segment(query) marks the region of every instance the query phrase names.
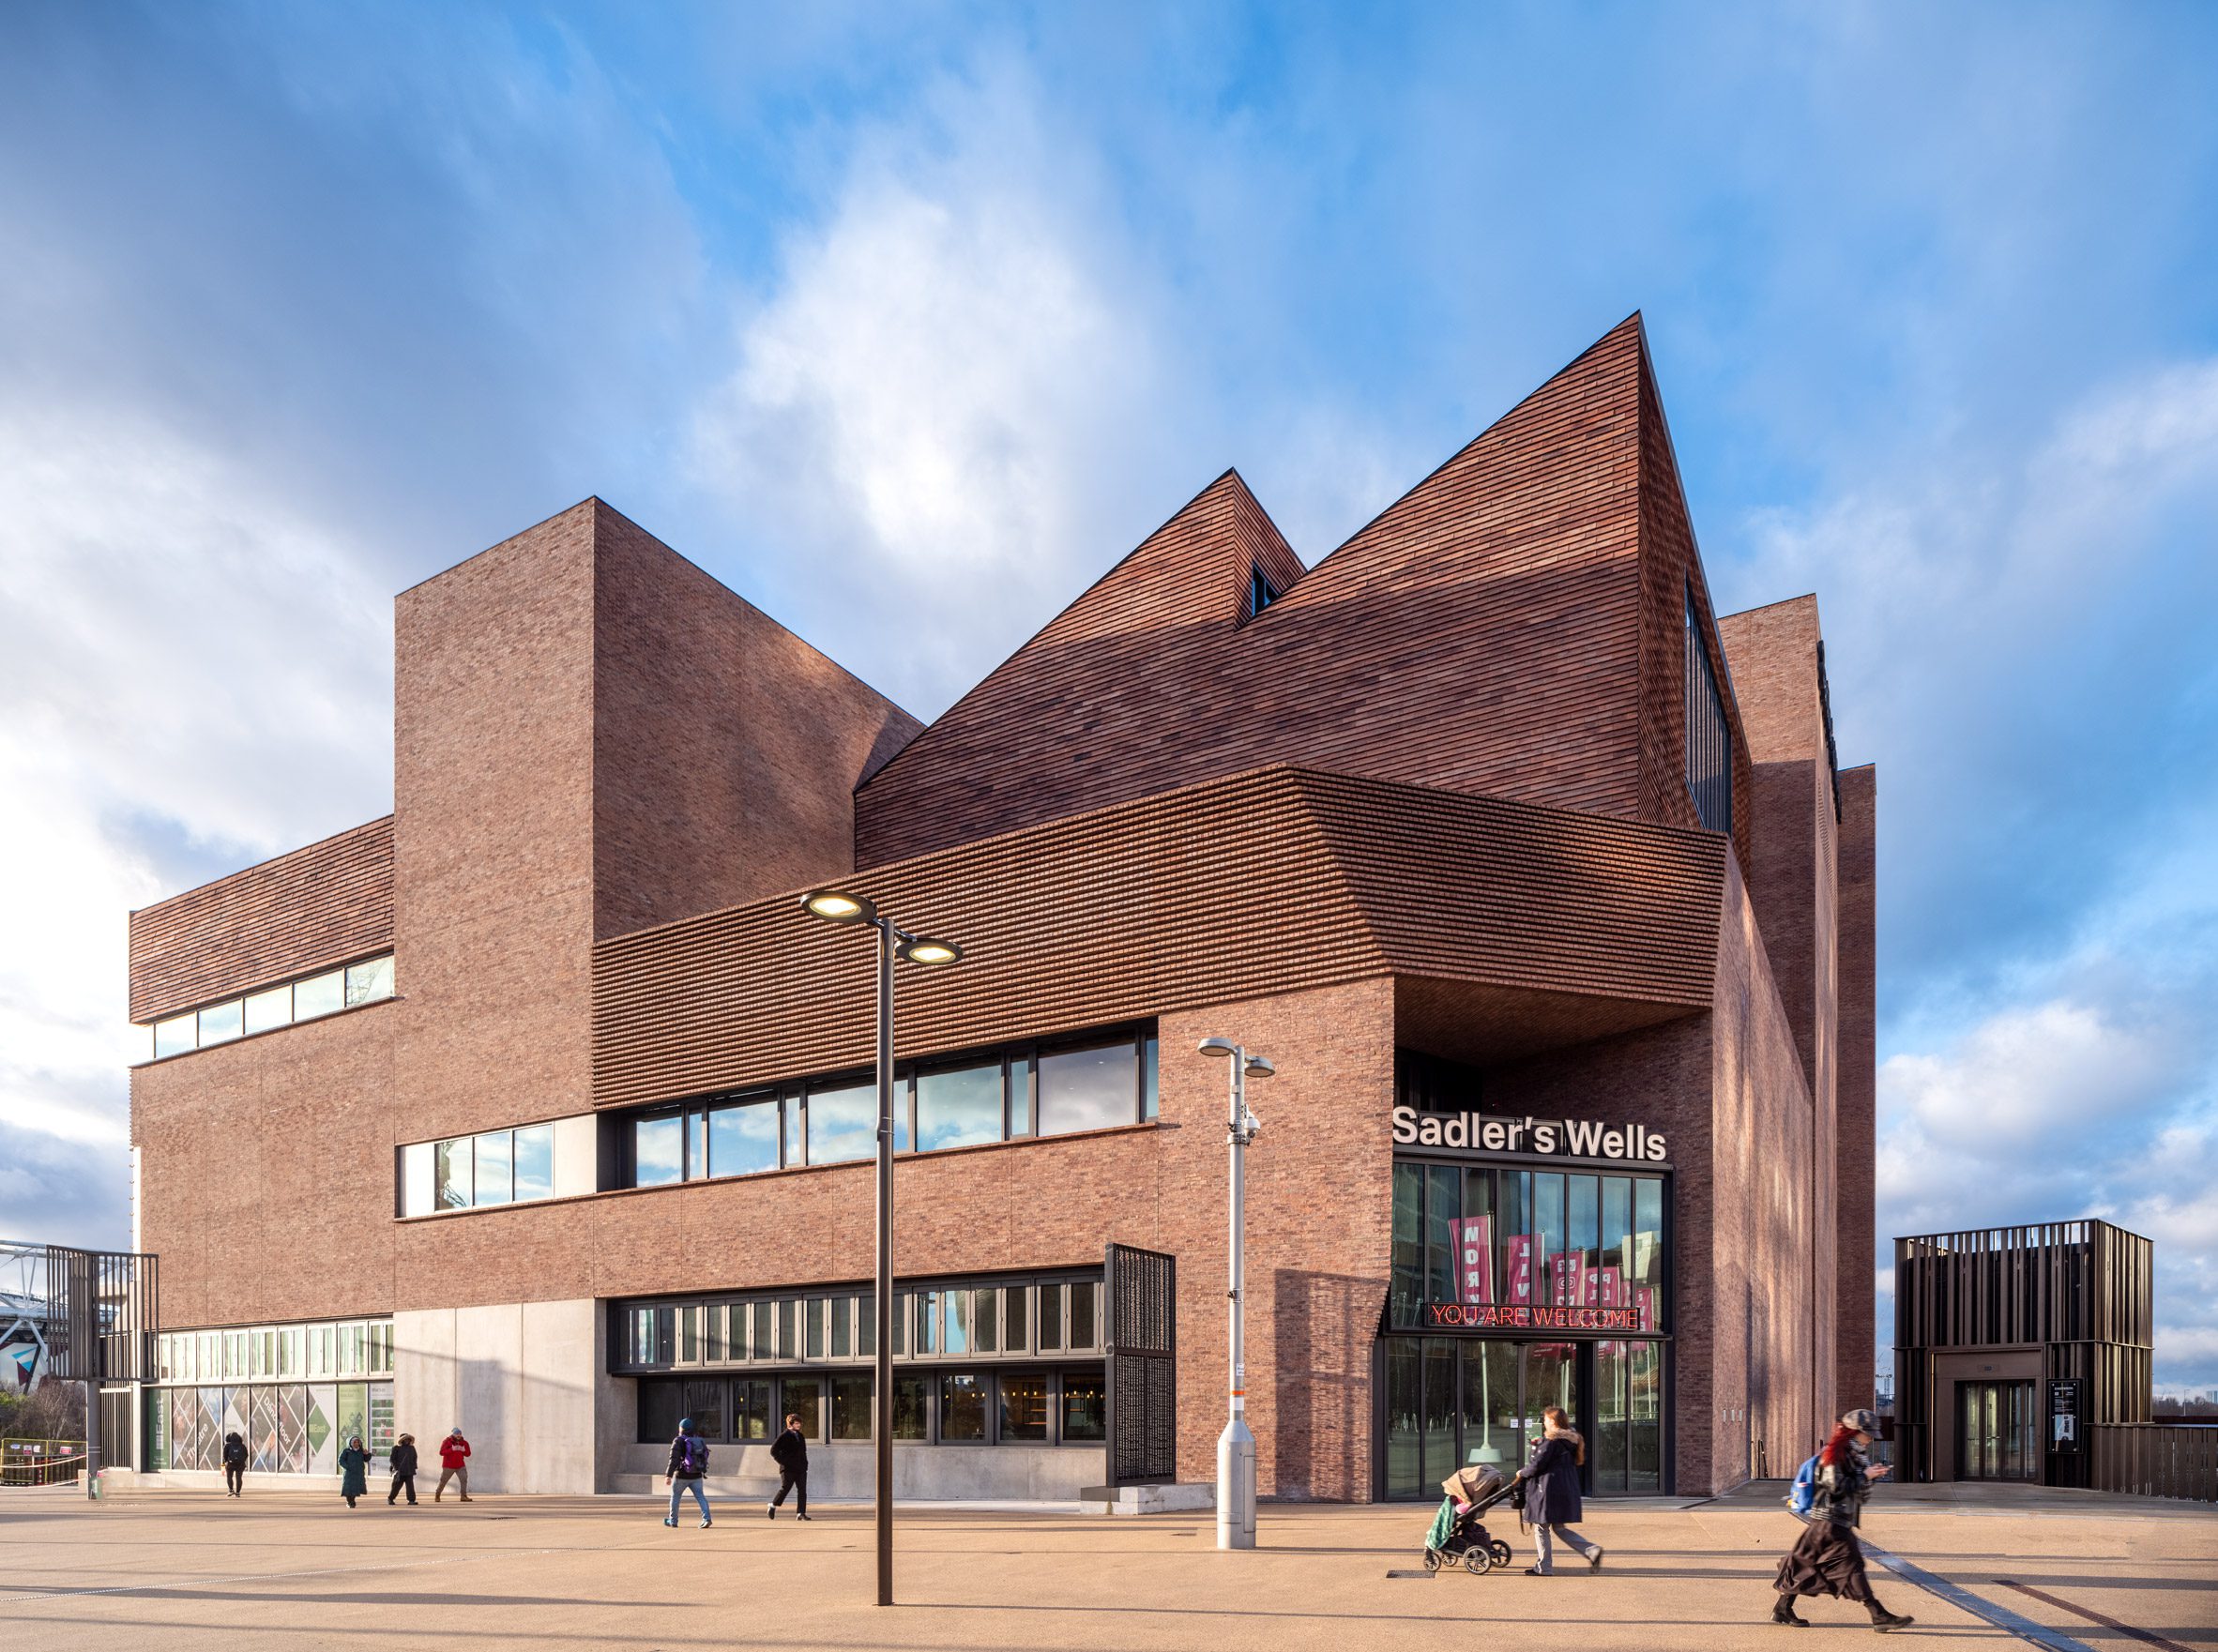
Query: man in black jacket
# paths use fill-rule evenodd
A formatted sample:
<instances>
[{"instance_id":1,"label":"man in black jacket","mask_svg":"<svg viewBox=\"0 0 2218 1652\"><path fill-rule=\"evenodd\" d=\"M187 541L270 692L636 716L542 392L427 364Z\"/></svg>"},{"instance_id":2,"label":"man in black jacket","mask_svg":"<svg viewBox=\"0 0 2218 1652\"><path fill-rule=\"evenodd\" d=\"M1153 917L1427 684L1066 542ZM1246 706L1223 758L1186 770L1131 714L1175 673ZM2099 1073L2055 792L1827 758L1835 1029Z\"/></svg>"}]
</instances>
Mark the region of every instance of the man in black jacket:
<instances>
[{"instance_id":1,"label":"man in black jacket","mask_svg":"<svg viewBox=\"0 0 2218 1652\"><path fill-rule=\"evenodd\" d=\"M772 1445L771 1454L781 1472L781 1487L767 1508L767 1518L774 1519L789 1490L797 1494L797 1517L808 1521L806 1485L808 1463L805 1438L799 1429L799 1415L789 1414L784 1417L785 1429Z\"/></svg>"},{"instance_id":2,"label":"man in black jacket","mask_svg":"<svg viewBox=\"0 0 2218 1652\"><path fill-rule=\"evenodd\" d=\"M388 1506L392 1505L404 1490L409 1506L417 1505L415 1479L418 1465L418 1456L413 1434L403 1432L388 1455L388 1464L391 1471L391 1488L388 1493Z\"/></svg>"},{"instance_id":3,"label":"man in black jacket","mask_svg":"<svg viewBox=\"0 0 2218 1652\"><path fill-rule=\"evenodd\" d=\"M249 1453L242 1438L235 1431L226 1434L221 1455L228 1497L238 1497L242 1495L243 1473L249 1459Z\"/></svg>"}]
</instances>

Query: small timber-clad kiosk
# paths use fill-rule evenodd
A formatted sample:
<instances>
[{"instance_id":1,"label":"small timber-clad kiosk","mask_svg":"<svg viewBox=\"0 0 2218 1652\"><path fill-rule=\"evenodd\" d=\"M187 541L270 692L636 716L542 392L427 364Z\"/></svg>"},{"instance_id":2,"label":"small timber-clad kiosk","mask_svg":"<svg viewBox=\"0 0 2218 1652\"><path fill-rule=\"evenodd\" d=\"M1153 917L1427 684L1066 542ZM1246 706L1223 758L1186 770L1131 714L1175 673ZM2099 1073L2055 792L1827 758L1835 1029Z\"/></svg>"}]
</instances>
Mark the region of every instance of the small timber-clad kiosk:
<instances>
[{"instance_id":1,"label":"small timber-clad kiosk","mask_svg":"<svg viewBox=\"0 0 2218 1652\"><path fill-rule=\"evenodd\" d=\"M2098 1220L1907 1236L1895 1239L1896 1460L1906 1479L2016 1479L2069 1488L2100 1484L2094 1463L2105 1432L2151 1420L2153 1248L2150 1240Z\"/></svg>"}]
</instances>

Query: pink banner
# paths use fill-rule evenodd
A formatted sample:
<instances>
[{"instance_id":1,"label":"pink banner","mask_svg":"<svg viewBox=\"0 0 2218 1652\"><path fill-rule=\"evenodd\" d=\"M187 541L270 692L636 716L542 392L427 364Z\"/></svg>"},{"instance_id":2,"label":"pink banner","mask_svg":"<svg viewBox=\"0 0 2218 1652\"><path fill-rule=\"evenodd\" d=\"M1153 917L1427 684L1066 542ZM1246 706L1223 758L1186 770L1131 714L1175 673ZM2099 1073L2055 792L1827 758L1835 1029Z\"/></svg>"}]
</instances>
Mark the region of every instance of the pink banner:
<instances>
[{"instance_id":1,"label":"pink banner","mask_svg":"<svg viewBox=\"0 0 2218 1652\"><path fill-rule=\"evenodd\" d=\"M1451 1224L1457 1255L1456 1283L1458 1302L1485 1305L1494 1301L1491 1217L1481 1216L1455 1220Z\"/></svg>"},{"instance_id":2,"label":"pink banner","mask_svg":"<svg viewBox=\"0 0 2218 1652\"><path fill-rule=\"evenodd\" d=\"M1608 1265L1594 1271L1595 1286L1594 1305L1605 1307L1620 1307L1625 1305L1625 1300L1621 1267Z\"/></svg>"},{"instance_id":3,"label":"pink banner","mask_svg":"<svg viewBox=\"0 0 2218 1652\"><path fill-rule=\"evenodd\" d=\"M1512 1304L1526 1304L1533 1301L1530 1235L1520 1234L1508 1235L1504 1239L1505 1300Z\"/></svg>"},{"instance_id":4,"label":"pink banner","mask_svg":"<svg viewBox=\"0 0 2218 1652\"><path fill-rule=\"evenodd\" d=\"M1589 1305L1588 1281L1591 1277L1582 1251L1572 1250L1556 1254L1549 1259L1555 1302L1573 1306Z\"/></svg>"},{"instance_id":5,"label":"pink banner","mask_svg":"<svg viewBox=\"0 0 2218 1652\"><path fill-rule=\"evenodd\" d=\"M1646 1286L1635 1287L1633 1293L1637 1329L1649 1330L1656 1328L1654 1314L1654 1288Z\"/></svg>"}]
</instances>

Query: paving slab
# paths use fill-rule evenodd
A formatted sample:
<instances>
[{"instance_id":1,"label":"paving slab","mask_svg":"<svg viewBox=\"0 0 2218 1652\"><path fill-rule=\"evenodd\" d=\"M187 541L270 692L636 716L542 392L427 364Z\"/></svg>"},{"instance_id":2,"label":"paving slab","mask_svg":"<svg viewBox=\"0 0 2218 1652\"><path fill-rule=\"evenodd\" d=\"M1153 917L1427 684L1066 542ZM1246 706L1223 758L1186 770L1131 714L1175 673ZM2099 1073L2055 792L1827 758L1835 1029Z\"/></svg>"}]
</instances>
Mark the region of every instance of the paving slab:
<instances>
[{"instance_id":1,"label":"paving slab","mask_svg":"<svg viewBox=\"0 0 2218 1652\"><path fill-rule=\"evenodd\" d=\"M1590 1506L1584 1531L1608 1549L1600 1572L1414 1575L1429 1508L1265 1506L1253 1553L1220 1553L1209 1521L1177 1515L1114 1521L1026 1508L902 1510L895 1609L875 1608L870 1511L855 1505L820 1508L812 1523L764 1519L759 1504L726 1505L711 1530L663 1527L659 1500L483 1496L471 1504L347 1509L332 1495L251 1488L246 1497L152 1489L84 1502L0 1495L0 1607L25 1645L155 1648L321 1647L699 1647L955 1649L1062 1647L1086 1652L1223 1652L1453 1644L1533 1648L1826 1648L1869 1632L1861 1611L1834 1601L1803 1604L1816 1629L1797 1633L1769 1625L1770 1575L1798 1528L1772 1499ZM1882 1599L1919 1620L1899 1638L2112 1652L2152 1646L2218 1652L2218 1511L2195 1506L1966 1509L1876 1502L1865 1536L1971 1605L1874 1568ZM1513 1517L1494 1529L1519 1543Z\"/></svg>"}]
</instances>

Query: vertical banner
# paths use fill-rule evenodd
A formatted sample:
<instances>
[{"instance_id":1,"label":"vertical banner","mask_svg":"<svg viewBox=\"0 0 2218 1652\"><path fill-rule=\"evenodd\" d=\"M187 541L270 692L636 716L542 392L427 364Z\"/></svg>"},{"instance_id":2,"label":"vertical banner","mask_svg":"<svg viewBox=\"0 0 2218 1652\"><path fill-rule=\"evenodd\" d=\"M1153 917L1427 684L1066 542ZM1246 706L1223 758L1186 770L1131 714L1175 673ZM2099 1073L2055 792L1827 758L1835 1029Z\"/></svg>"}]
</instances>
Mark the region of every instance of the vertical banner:
<instances>
[{"instance_id":1,"label":"vertical banner","mask_svg":"<svg viewBox=\"0 0 2218 1652\"><path fill-rule=\"evenodd\" d=\"M1505 1281L1505 1300L1512 1304L1527 1304L1533 1301L1531 1243L1529 1235L1519 1234L1506 1236L1504 1241Z\"/></svg>"},{"instance_id":2,"label":"vertical banner","mask_svg":"<svg viewBox=\"0 0 2218 1652\"><path fill-rule=\"evenodd\" d=\"M1493 1260L1490 1216L1456 1220L1451 1224L1457 1256L1456 1281L1457 1301L1469 1304L1491 1304L1495 1299L1493 1284Z\"/></svg>"},{"instance_id":3,"label":"vertical banner","mask_svg":"<svg viewBox=\"0 0 2218 1652\"><path fill-rule=\"evenodd\" d=\"M1583 1251L1574 1250L1557 1253L1550 1258L1550 1270L1555 1302L1564 1305L1587 1306L1586 1284L1588 1274Z\"/></svg>"},{"instance_id":4,"label":"vertical banner","mask_svg":"<svg viewBox=\"0 0 2218 1652\"><path fill-rule=\"evenodd\" d=\"M1594 1274L1594 1305L1602 1307L1621 1307L1626 1306L1621 1267L1615 1266L1599 1267Z\"/></svg>"},{"instance_id":5,"label":"vertical banner","mask_svg":"<svg viewBox=\"0 0 2218 1652\"><path fill-rule=\"evenodd\" d=\"M1633 1292L1635 1310L1635 1323L1638 1329L1652 1330L1656 1328L1654 1313L1654 1288L1647 1286L1638 1286Z\"/></svg>"}]
</instances>

